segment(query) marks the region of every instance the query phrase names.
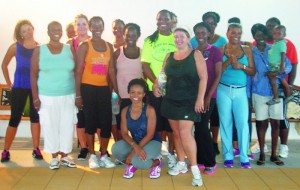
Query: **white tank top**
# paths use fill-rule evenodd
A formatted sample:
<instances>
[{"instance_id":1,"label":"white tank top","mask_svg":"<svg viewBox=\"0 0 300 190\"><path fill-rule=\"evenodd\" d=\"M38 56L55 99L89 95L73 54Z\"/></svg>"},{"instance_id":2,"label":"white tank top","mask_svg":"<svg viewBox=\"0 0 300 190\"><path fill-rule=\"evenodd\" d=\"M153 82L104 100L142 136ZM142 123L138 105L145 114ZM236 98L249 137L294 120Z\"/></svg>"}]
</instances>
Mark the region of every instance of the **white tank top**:
<instances>
[{"instance_id":1,"label":"white tank top","mask_svg":"<svg viewBox=\"0 0 300 190\"><path fill-rule=\"evenodd\" d=\"M127 98L129 98L129 95L127 89L129 82L133 79L139 78L143 78L142 64L141 61L141 49L140 51L140 55L138 58L134 59L131 59L127 58L124 54L123 47L124 46L120 47L120 53L116 63L117 75L117 79L119 94L122 99Z\"/></svg>"}]
</instances>

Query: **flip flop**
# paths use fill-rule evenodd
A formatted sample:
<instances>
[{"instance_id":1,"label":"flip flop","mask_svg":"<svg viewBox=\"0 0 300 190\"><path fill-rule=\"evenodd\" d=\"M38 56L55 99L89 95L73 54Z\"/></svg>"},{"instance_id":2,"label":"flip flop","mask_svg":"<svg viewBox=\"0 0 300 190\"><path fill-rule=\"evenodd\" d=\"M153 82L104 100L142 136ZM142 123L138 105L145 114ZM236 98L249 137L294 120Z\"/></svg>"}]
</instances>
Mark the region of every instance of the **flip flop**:
<instances>
[{"instance_id":1,"label":"flip flop","mask_svg":"<svg viewBox=\"0 0 300 190\"><path fill-rule=\"evenodd\" d=\"M257 160L256 164L259 166L261 166L265 165L265 160Z\"/></svg>"},{"instance_id":2,"label":"flip flop","mask_svg":"<svg viewBox=\"0 0 300 190\"><path fill-rule=\"evenodd\" d=\"M277 156L275 157L270 157L270 161L273 162L278 166L283 166L284 164L283 160L282 162Z\"/></svg>"}]
</instances>

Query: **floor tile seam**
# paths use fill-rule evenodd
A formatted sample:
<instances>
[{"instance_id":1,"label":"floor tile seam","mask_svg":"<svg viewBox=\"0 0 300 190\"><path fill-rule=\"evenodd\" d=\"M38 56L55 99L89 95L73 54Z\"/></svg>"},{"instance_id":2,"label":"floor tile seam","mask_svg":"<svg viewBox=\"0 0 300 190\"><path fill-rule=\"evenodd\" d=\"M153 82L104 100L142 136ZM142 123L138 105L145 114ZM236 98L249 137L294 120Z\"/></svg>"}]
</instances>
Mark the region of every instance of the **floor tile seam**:
<instances>
[{"instance_id":1,"label":"floor tile seam","mask_svg":"<svg viewBox=\"0 0 300 190\"><path fill-rule=\"evenodd\" d=\"M296 186L300 187L300 185L298 185L298 183L292 178L288 175L280 168L281 172L285 174L292 182L295 182L293 183L297 185Z\"/></svg>"},{"instance_id":2,"label":"floor tile seam","mask_svg":"<svg viewBox=\"0 0 300 190\"><path fill-rule=\"evenodd\" d=\"M227 176L229 177L237 189L240 189L236 182L233 180L233 177L231 176L228 171L230 170L230 168L225 168L225 171L227 173ZM241 169L242 169L242 168ZM228 170L228 171L227 171Z\"/></svg>"},{"instance_id":3,"label":"floor tile seam","mask_svg":"<svg viewBox=\"0 0 300 190\"><path fill-rule=\"evenodd\" d=\"M260 175L254 170L253 170L257 177L270 189L272 189Z\"/></svg>"},{"instance_id":4,"label":"floor tile seam","mask_svg":"<svg viewBox=\"0 0 300 190\"><path fill-rule=\"evenodd\" d=\"M81 179L80 179L76 189L79 189L79 187L82 181L85 174L85 172L84 170L82 177L81 175Z\"/></svg>"},{"instance_id":5,"label":"floor tile seam","mask_svg":"<svg viewBox=\"0 0 300 190\"><path fill-rule=\"evenodd\" d=\"M45 186L44 189L48 189L47 188L55 176L56 175L57 171L55 171L55 174L53 174L48 182Z\"/></svg>"},{"instance_id":6,"label":"floor tile seam","mask_svg":"<svg viewBox=\"0 0 300 190\"><path fill-rule=\"evenodd\" d=\"M12 189L13 189L19 184L17 183L21 183L20 182L28 173L30 169L29 167L26 172L25 172L23 176L22 174L22 176L14 185Z\"/></svg>"}]
</instances>

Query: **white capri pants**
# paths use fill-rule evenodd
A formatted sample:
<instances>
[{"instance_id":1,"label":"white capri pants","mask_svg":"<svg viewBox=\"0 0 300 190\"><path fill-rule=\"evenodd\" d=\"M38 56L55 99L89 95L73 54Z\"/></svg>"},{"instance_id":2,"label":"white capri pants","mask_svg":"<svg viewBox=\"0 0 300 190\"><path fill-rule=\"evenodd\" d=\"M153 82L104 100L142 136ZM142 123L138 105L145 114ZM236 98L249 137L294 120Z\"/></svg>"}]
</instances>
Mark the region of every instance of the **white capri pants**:
<instances>
[{"instance_id":1,"label":"white capri pants","mask_svg":"<svg viewBox=\"0 0 300 190\"><path fill-rule=\"evenodd\" d=\"M62 152L66 154L71 153L72 149L74 134L75 125L77 122L77 109L75 105L75 93L70 95L60 96L49 96L39 95L40 103L41 101L41 106L39 112L40 122L42 129L44 133L44 151L53 154L53 153Z\"/></svg>"}]
</instances>

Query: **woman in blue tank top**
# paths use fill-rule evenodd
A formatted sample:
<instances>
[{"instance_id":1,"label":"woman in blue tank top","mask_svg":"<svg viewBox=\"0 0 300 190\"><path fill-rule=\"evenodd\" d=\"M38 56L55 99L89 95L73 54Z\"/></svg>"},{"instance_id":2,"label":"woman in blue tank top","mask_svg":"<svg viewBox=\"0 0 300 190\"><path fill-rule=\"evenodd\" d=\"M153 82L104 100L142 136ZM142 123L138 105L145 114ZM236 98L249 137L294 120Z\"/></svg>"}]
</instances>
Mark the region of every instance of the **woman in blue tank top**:
<instances>
[{"instance_id":1,"label":"woman in blue tank top","mask_svg":"<svg viewBox=\"0 0 300 190\"><path fill-rule=\"evenodd\" d=\"M10 160L10 155L9 150L17 132L17 128L21 120L21 118L28 96L30 101L30 113L31 129L34 149L32 154L34 158L39 159L44 159L39 149L40 136L40 132L39 117L35 109L34 109L31 91L30 78L30 62L34 49L38 44L34 38L34 28L31 22L27 20L21 20L16 24L15 28L14 39L17 41L11 45L8 50L3 60L2 65L2 69L4 77L8 86L11 90L11 115L8 127L7 128L5 139L4 149L2 153L1 162L6 162ZM12 83L9 75L8 66L14 56L16 59L16 68L14 76L14 82Z\"/></svg>"},{"instance_id":2,"label":"woman in blue tank top","mask_svg":"<svg viewBox=\"0 0 300 190\"><path fill-rule=\"evenodd\" d=\"M134 79L129 82L128 89L129 97L130 95L131 104L123 109L121 113L121 134L124 139L115 143L112 148L112 153L116 159L125 163L126 167L123 177L128 179L133 177L134 173L137 169L147 169L151 167L149 177L153 179L160 177L162 162L160 157L161 145L161 138L155 130L156 124L156 116L155 111L153 107L144 103L143 99L148 89L146 82L142 79Z\"/></svg>"},{"instance_id":3,"label":"woman in blue tank top","mask_svg":"<svg viewBox=\"0 0 300 190\"><path fill-rule=\"evenodd\" d=\"M221 138L222 138L222 150L224 163L224 167L234 167L233 158L234 160L232 141L233 120L237 129L238 137L238 144L240 152L240 162L242 168L251 168L250 163L247 155L247 151L249 147L249 137L248 116L249 112L247 95L246 93L247 75L254 75L255 72L251 49L247 46L241 46L240 41L242 33L241 25L233 23L228 26L227 35L229 43L227 44L221 49L223 56L222 74L220 82L217 89L217 103L219 110Z\"/></svg>"}]
</instances>

